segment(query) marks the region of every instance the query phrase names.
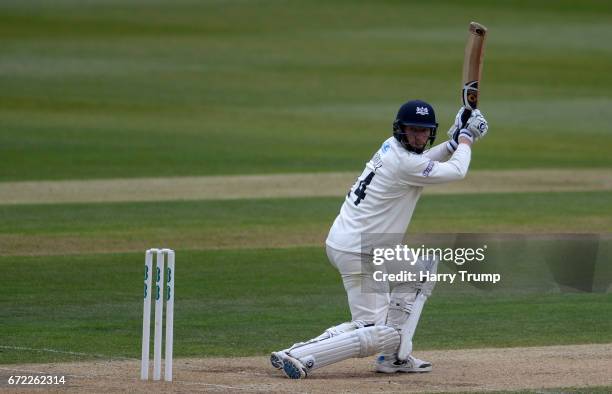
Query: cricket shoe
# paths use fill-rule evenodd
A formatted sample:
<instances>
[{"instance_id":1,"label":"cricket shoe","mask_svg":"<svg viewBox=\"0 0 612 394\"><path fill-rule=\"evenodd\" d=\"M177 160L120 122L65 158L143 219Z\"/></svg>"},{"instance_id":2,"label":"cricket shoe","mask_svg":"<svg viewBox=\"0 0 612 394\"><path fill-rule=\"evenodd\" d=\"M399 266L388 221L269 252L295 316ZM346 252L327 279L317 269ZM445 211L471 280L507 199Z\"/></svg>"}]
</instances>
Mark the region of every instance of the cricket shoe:
<instances>
[{"instance_id":1,"label":"cricket shoe","mask_svg":"<svg viewBox=\"0 0 612 394\"><path fill-rule=\"evenodd\" d=\"M270 362L273 368L278 369L283 369L284 361L283 361L287 354L285 351L279 351L277 352L272 352L270 356Z\"/></svg>"},{"instance_id":2,"label":"cricket shoe","mask_svg":"<svg viewBox=\"0 0 612 394\"><path fill-rule=\"evenodd\" d=\"M306 378L307 374L307 368L303 365L301 361L285 353L283 360L283 371L286 376L291 379L302 379Z\"/></svg>"},{"instance_id":3,"label":"cricket shoe","mask_svg":"<svg viewBox=\"0 0 612 394\"><path fill-rule=\"evenodd\" d=\"M410 355L406 361L397 359L396 355L389 356L381 355L376 359L376 371L383 373L394 373L398 372L407 373L415 373L428 372L432 371L432 365L431 363L414 357Z\"/></svg>"}]
</instances>

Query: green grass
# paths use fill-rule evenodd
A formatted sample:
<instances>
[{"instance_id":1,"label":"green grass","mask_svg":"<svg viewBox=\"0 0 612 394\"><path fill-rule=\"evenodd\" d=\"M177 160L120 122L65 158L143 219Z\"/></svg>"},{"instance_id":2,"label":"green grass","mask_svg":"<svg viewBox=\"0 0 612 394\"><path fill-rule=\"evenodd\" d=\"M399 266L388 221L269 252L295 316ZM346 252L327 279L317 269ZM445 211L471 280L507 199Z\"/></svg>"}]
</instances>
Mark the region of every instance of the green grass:
<instances>
[{"instance_id":1,"label":"green grass","mask_svg":"<svg viewBox=\"0 0 612 394\"><path fill-rule=\"evenodd\" d=\"M474 148L473 169L547 168L612 168L612 74L612 4L596 1L476 1L469 7L454 1L205 1L106 2L62 0L51 3L4 1L0 4L0 119L1 181L332 171L356 171L390 133L390 124L400 103L415 96L434 103L440 122L440 142L459 104L460 76L468 21L476 19L489 27L481 106L491 125L490 136ZM329 326L350 318L340 278L324 257L323 240L343 200L338 198L318 198L94 204L0 205L0 363L49 362L88 358L140 357L143 249L160 243L177 249L175 352L177 357L261 355L316 335ZM486 292L467 286L438 285L426 307L415 340L417 350L596 343L612 342L612 294L605 292L609 268L593 270L597 293L563 293L539 286L551 277L544 247L529 242L513 263L502 266L510 287ZM609 233L612 226L612 192L489 194L422 197L413 219L410 232ZM599 243L603 257L611 244Z\"/></svg>"},{"instance_id":2,"label":"green grass","mask_svg":"<svg viewBox=\"0 0 612 394\"><path fill-rule=\"evenodd\" d=\"M178 251L176 272L175 353L177 357L196 356L235 356L258 355L316 335L328 326L350 319L340 278L328 262L322 248L290 248L286 249L229 251ZM0 319L3 323L0 363L63 361L76 358L115 357L137 358L139 354L142 318L142 253L48 257L0 257L0 269L3 274L3 284L0 288ZM475 347L494 347L611 342L612 334L609 318L612 294L499 295L475 291L455 293L448 287L439 291L427 305L415 341L418 349L449 349ZM7 346L88 353L88 357L40 351L11 350Z\"/></svg>"},{"instance_id":3,"label":"green grass","mask_svg":"<svg viewBox=\"0 0 612 394\"><path fill-rule=\"evenodd\" d=\"M467 23L474 18L490 26L484 72L482 107L491 122L491 135L475 151L473 168L580 167L611 167L612 78L608 71L612 58L611 4L599 1L570 2L542 1L536 3L518 0L505 2L477 2L468 7L453 1L418 2L314 1L201 2L177 1L103 3L70 1L54 2L52 7L42 2L2 2L0 16L0 33L3 38L0 60L0 117L0 154L8 165L0 167L0 180L93 178L355 170L390 133L390 124L401 102L417 96L436 104L443 135L459 104L460 77Z\"/></svg>"},{"instance_id":4,"label":"green grass","mask_svg":"<svg viewBox=\"0 0 612 394\"><path fill-rule=\"evenodd\" d=\"M0 205L0 233L37 234L47 234L73 232L78 233L103 233L109 231L137 231L144 229L172 227L178 230L197 230L247 229L253 226L270 226L289 225L295 228L311 225L330 227L342 204L344 196L328 198L293 198L126 203L104 203L37 205ZM463 195L430 195L421 197L410 227L413 232L477 232L484 229L498 228L510 232L517 228L549 229L564 232L576 230L576 222L592 222L598 219L612 220L612 191L593 192L479 194ZM592 224L594 231L597 224Z\"/></svg>"},{"instance_id":5,"label":"green grass","mask_svg":"<svg viewBox=\"0 0 612 394\"><path fill-rule=\"evenodd\" d=\"M0 206L0 254L46 254L112 251L137 251L157 243L169 244L176 248L199 249L247 247L265 247L322 244L342 202L342 198L297 198L284 199L84 204L76 204ZM611 192L575 192L571 193L527 193L509 194L439 195L425 196L421 199L410 227L410 233L498 232L514 233L533 232L608 232L612 222Z\"/></svg>"}]
</instances>

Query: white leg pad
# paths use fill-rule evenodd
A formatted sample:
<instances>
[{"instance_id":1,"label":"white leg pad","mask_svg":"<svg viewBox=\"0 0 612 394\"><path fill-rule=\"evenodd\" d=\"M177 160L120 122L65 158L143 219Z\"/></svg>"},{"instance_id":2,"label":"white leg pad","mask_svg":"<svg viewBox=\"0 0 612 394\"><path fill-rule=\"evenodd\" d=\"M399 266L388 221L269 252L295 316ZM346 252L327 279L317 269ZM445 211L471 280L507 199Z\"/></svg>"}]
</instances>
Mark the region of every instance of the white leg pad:
<instances>
[{"instance_id":1,"label":"white leg pad","mask_svg":"<svg viewBox=\"0 0 612 394\"><path fill-rule=\"evenodd\" d=\"M397 358L401 360L407 360L412 351L412 340L415 332L425 303L432 292L436 282L428 281L420 283L409 283L404 283L397 286L391 291L390 304L386 324L399 330L401 337L401 342L398 353ZM438 261L434 259L429 261L420 261L423 267L433 274L437 272Z\"/></svg>"},{"instance_id":2,"label":"white leg pad","mask_svg":"<svg viewBox=\"0 0 612 394\"><path fill-rule=\"evenodd\" d=\"M288 352L291 350L304 345L328 339L342 334L348 332L354 331L354 330L366 327L368 325L365 321L359 320L347 322L334 326L327 329L320 335L305 342L300 342L296 343L289 348L283 351Z\"/></svg>"},{"instance_id":3,"label":"white leg pad","mask_svg":"<svg viewBox=\"0 0 612 394\"><path fill-rule=\"evenodd\" d=\"M308 371L351 358L371 356L379 352L388 353L392 353L396 352L400 342L400 337L398 331L393 328L381 325L361 328L348 332L323 340L306 344L294 348L289 351L289 355L299 360Z\"/></svg>"},{"instance_id":4,"label":"white leg pad","mask_svg":"<svg viewBox=\"0 0 612 394\"><path fill-rule=\"evenodd\" d=\"M424 304L427 300L427 296L419 292L412 306L412 309L408 318L401 329L401 344L398 351L398 360L407 360L408 356L412 353L412 340L417 327Z\"/></svg>"}]
</instances>

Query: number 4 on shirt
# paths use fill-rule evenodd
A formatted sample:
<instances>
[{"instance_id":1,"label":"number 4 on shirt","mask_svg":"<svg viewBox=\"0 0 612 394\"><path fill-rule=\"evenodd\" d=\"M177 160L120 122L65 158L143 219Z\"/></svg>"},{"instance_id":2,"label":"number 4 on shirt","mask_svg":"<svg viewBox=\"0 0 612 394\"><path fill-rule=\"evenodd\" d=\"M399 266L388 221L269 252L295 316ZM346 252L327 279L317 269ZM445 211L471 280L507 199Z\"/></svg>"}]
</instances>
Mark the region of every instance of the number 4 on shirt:
<instances>
[{"instance_id":1,"label":"number 4 on shirt","mask_svg":"<svg viewBox=\"0 0 612 394\"><path fill-rule=\"evenodd\" d=\"M362 200L365 199L366 195L366 191L367 187L371 182L375 174L374 172L370 172L366 178L360 181L358 186L356 190L353 192L357 197L357 198L354 202L355 206L359 205ZM349 198L352 191L353 190L350 190L347 195Z\"/></svg>"}]
</instances>

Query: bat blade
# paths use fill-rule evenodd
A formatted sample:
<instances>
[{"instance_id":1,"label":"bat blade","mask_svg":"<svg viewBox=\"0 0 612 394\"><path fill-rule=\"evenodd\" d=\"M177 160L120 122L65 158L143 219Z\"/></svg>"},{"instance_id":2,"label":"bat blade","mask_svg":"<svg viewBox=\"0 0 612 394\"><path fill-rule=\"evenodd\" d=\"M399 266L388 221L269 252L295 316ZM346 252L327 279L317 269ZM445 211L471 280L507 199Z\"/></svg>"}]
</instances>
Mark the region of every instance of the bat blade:
<instances>
[{"instance_id":1,"label":"bat blade","mask_svg":"<svg viewBox=\"0 0 612 394\"><path fill-rule=\"evenodd\" d=\"M462 116L462 125L464 127L473 110L477 109L479 98L479 90L483 64L485 40L487 32L487 28L481 24L472 21L469 26L469 33L465 51L462 80L463 84L462 93L462 101L465 109Z\"/></svg>"}]
</instances>

